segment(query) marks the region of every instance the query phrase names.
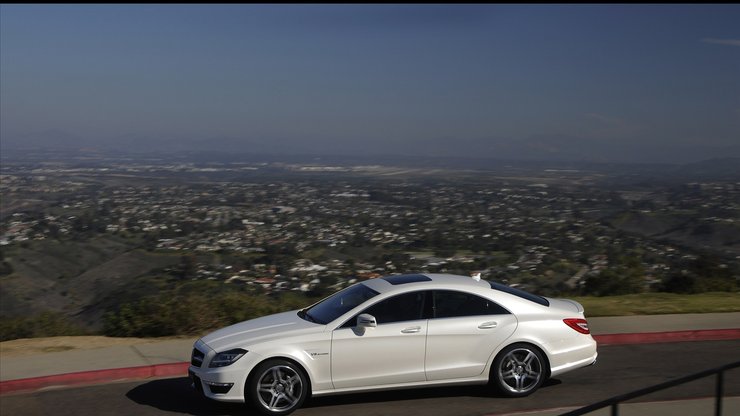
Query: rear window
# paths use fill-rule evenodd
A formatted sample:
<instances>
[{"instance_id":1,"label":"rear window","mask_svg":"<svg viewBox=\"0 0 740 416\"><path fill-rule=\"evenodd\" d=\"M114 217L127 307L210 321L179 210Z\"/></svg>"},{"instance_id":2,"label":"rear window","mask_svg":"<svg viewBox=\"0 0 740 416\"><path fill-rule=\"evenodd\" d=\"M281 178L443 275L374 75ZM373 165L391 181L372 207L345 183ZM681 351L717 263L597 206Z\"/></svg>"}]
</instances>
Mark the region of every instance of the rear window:
<instances>
[{"instance_id":1,"label":"rear window","mask_svg":"<svg viewBox=\"0 0 740 416\"><path fill-rule=\"evenodd\" d=\"M549 301L543 297L529 293L520 289L514 288L500 283L489 281L488 282L492 289L501 291L527 300L544 306L549 306Z\"/></svg>"}]
</instances>

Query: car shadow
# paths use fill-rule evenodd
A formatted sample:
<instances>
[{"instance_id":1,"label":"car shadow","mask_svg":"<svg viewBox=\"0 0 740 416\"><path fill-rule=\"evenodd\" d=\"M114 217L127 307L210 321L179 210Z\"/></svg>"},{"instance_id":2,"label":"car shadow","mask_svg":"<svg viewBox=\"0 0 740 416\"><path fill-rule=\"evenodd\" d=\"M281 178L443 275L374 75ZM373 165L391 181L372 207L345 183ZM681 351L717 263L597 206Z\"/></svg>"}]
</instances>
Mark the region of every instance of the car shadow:
<instances>
[{"instance_id":1,"label":"car shadow","mask_svg":"<svg viewBox=\"0 0 740 416\"><path fill-rule=\"evenodd\" d=\"M307 400L302 407L309 408L364 403L387 402L409 400L417 400L433 398L456 397L501 398L507 397L490 385L471 385L466 386L455 386L400 389L397 390L347 394L316 397ZM543 389L563 383L556 379L549 379L539 389Z\"/></svg>"},{"instance_id":2,"label":"car shadow","mask_svg":"<svg viewBox=\"0 0 740 416\"><path fill-rule=\"evenodd\" d=\"M245 416L245 405L240 403L226 403L210 400L198 394L192 389L190 378L185 377L181 378L157 379L137 386L126 393L127 398L139 404L153 407L163 411L200 416L238 416Z\"/></svg>"},{"instance_id":3,"label":"car shadow","mask_svg":"<svg viewBox=\"0 0 740 416\"><path fill-rule=\"evenodd\" d=\"M185 378L157 379L137 386L126 393L127 398L139 404L153 407L163 411L200 416L242 416L248 413L246 406L240 403L224 403L208 399L196 393L191 387L191 380ZM420 388L375 392L346 394L311 398L304 403L303 408L326 408L329 412L332 406L371 403L393 402L397 401L452 397L504 398L491 386L483 385L466 386ZM550 379L543 384L542 389L561 384L558 379Z\"/></svg>"}]
</instances>

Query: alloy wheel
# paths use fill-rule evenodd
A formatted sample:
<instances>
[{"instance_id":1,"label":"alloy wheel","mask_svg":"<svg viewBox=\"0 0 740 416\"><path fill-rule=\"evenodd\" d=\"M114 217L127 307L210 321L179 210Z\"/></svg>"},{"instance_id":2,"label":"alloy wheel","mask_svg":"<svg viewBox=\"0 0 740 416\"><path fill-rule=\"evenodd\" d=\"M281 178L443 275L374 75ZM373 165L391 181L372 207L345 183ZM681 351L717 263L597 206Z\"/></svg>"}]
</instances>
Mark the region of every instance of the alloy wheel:
<instances>
[{"instance_id":1,"label":"alloy wheel","mask_svg":"<svg viewBox=\"0 0 740 416\"><path fill-rule=\"evenodd\" d=\"M301 401L303 393L303 382L300 374L294 369L286 365L275 365L267 369L258 377L257 388L257 396L262 406L271 412L283 412L297 406Z\"/></svg>"},{"instance_id":2,"label":"alloy wheel","mask_svg":"<svg viewBox=\"0 0 740 416\"><path fill-rule=\"evenodd\" d=\"M520 395L525 395L536 389L542 381L543 373L543 369L542 360L536 352L528 348L522 347L513 349L505 354L501 360L497 370L498 376L499 384L511 394Z\"/></svg>"}]
</instances>

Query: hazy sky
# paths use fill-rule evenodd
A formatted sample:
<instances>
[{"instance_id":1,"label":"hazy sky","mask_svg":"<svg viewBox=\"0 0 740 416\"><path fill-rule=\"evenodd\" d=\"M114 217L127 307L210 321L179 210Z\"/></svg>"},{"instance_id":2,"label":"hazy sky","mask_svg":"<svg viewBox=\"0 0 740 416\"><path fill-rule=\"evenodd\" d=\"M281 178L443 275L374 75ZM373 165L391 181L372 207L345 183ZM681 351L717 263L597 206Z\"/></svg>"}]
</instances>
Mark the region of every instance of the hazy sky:
<instances>
[{"instance_id":1,"label":"hazy sky","mask_svg":"<svg viewBox=\"0 0 740 416\"><path fill-rule=\"evenodd\" d=\"M402 154L643 161L685 161L716 156L740 156L740 5L154 5L0 5L0 142L3 146L36 145L166 148L217 148L268 152Z\"/></svg>"}]
</instances>

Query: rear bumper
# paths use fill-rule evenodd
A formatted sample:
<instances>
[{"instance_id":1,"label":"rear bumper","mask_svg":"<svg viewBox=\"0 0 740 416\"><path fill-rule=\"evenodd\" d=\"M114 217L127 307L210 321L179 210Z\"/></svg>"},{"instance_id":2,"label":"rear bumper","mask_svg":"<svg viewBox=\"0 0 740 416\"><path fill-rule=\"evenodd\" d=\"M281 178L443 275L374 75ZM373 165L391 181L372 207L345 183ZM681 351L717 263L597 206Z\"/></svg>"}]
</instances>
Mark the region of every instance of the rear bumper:
<instances>
[{"instance_id":1,"label":"rear bumper","mask_svg":"<svg viewBox=\"0 0 740 416\"><path fill-rule=\"evenodd\" d=\"M551 376L555 376L578 368L590 366L595 364L598 358L597 345L595 340L588 334L586 343L582 341L575 345L571 345L567 348L562 349L551 357Z\"/></svg>"}]
</instances>

